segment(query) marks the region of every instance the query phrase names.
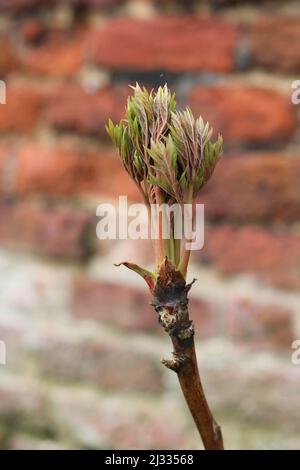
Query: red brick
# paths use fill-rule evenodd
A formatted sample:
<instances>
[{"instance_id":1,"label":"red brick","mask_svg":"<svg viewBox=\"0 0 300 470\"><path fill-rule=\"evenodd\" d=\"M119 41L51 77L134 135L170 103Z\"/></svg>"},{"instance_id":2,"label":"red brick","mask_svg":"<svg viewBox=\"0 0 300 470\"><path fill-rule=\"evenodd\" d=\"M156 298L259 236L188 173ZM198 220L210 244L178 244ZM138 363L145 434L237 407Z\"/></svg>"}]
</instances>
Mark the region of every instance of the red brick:
<instances>
[{"instance_id":1,"label":"red brick","mask_svg":"<svg viewBox=\"0 0 300 470\"><path fill-rule=\"evenodd\" d=\"M41 45L24 47L21 52L19 57L20 63L24 70L31 74L44 75L53 77L66 76L72 76L80 70L83 60L83 35L79 34L74 37L67 36L58 33L50 35L47 40L43 41Z\"/></svg>"},{"instance_id":2,"label":"red brick","mask_svg":"<svg viewBox=\"0 0 300 470\"><path fill-rule=\"evenodd\" d=\"M294 17L290 16L274 16L263 18L252 26L251 33L251 44L252 60L255 65L271 70L276 70L284 72L298 72L300 67L300 50L298 46L300 39L300 15Z\"/></svg>"},{"instance_id":3,"label":"red brick","mask_svg":"<svg viewBox=\"0 0 300 470\"><path fill-rule=\"evenodd\" d=\"M157 321L157 315L150 303L152 299L146 288L142 290L138 288L126 286L109 282L98 281L82 277L75 280L73 288L72 303L72 310L75 316L82 319L92 319L104 324L106 323L123 329L134 330L163 332ZM216 321L213 310L209 304L192 297L190 300L190 313L195 325L197 333L197 337L208 337L212 335L216 332Z\"/></svg>"},{"instance_id":4,"label":"red brick","mask_svg":"<svg viewBox=\"0 0 300 470\"><path fill-rule=\"evenodd\" d=\"M30 250L42 254L53 256L69 258L79 258L85 255L87 250L86 245L86 239L89 234L91 219L90 215L82 210L59 207L47 207L34 203L6 203L2 202L0 205L0 245L5 246Z\"/></svg>"},{"instance_id":5,"label":"red brick","mask_svg":"<svg viewBox=\"0 0 300 470\"><path fill-rule=\"evenodd\" d=\"M207 301L201 300L193 296L192 290L189 296L189 312L190 318L193 322L195 327L195 332L196 338L207 338L215 336L218 332L219 325L218 322L218 313L214 305Z\"/></svg>"},{"instance_id":6,"label":"red brick","mask_svg":"<svg viewBox=\"0 0 300 470\"><path fill-rule=\"evenodd\" d=\"M19 194L46 194L52 196L83 194L102 194L116 198L120 195L126 195L131 199L135 200L138 196L136 187L125 172L117 156L111 150L99 149L99 153L82 149L67 145L49 147L32 144L25 145L17 151L18 160L15 192Z\"/></svg>"},{"instance_id":7,"label":"red brick","mask_svg":"<svg viewBox=\"0 0 300 470\"><path fill-rule=\"evenodd\" d=\"M300 172L300 159L295 156L269 152L271 153L244 154L232 156L225 156L218 164L213 177L201 194L199 201L204 203L207 216L216 219L228 219L247 222L258 221L265 223L270 220L287 221L299 221L300 209L299 203L300 197L300 188L299 184Z\"/></svg>"},{"instance_id":8,"label":"red brick","mask_svg":"<svg viewBox=\"0 0 300 470\"><path fill-rule=\"evenodd\" d=\"M32 43L33 43L41 39L42 39L43 35L45 32L45 30L42 24L38 20L34 19L29 19L23 23L21 31L22 35L25 40L25 42Z\"/></svg>"},{"instance_id":9,"label":"red brick","mask_svg":"<svg viewBox=\"0 0 300 470\"><path fill-rule=\"evenodd\" d=\"M127 195L130 200L139 202L143 202L142 196L137 188L123 168L120 162L118 162L118 166L114 172L110 171L107 167L102 175L102 179L103 183L101 192L112 197L113 198L117 198L121 195Z\"/></svg>"},{"instance_id":10,"label":"red brick","mask_svg":"<svg viewBox=\"0 0 300 470\"><path fill-rule=\"evenodd\" d=\"M258 280L273 284L280 287L300 289L300 235L285 233L273 233L263 228L256 226L248 226L237 228L226 225L207 229L204 248L198 254L199 259L210 263L223 273L228 274L248 273L255 276Z\"/></svg>"},{"instance_id":11,"label":"red brick","mask_svg":"<svg viewBox=\"0 0 300 470\"><path fill-rule=\"evenodd\" d=\"M1 144L0 149L0 193L4 194L8 188L7 187L10 178L9 177L9 160L14 158L13 157L13 152L11 151L11 147L7 144Z\"/></svg>"},{"instance_id":12,"label":"red brick","mask_svg":"<svg viewBox=\"0 0 300 470\"><path fill-rule=\"evenodd\" d=\"M33 131L38 120L40 111L43 104L43 96L41 92L32 86L20 85L10 85L8 82L6 89L6 104L0 107L0 133L15 132L29 133Z\"/></svg>"},{"instance_id":13,"label":"red brick","mask_svg":"<svg viewBox=\"0 0 300 470\"><path fill-rule=\"evenodd\" d=\"M245 345L250 345L254 348L258 348L273 350L283 350L290 352L292 343L294 339L293 322L293 317L291 311L275 305L259 305L244 299L236 299L229 305L226 313L229 317L225 320L228 322L228 333L230 337Z\"/></svg>"},{"instance_id":14,"label":"red brick","mask_svg":"<svg viewBox=\"0 0 300 470\"><path fill-rule=\"evenodd\" d=\"M7 10L21 10L30 9L37 6L42 1L44 4L45 0L0 0L0 9Z\"/></svg>"},{"instance_id":15,"label":"red brick","mask_svg":"<svg viewBox=\"0 0 300 470\"><path fill-rule=\"evenodd\" d=\"M235 27L216 18L200 18L179 16L175 17L166 16L148 20L139 20L124 18L113 20L101 28L92 32L87 46L97 64L115 70L125 69L138 70L166 70L175 72L198 71L209 70L219 72L227 72L233 69L234 49L236 38Z\"/></svg>"},{"instance_id":16,"label":"red brick","mask_svg":"<svg viewBox=\"0 0 300 470\"><path fill-rule=\"evenodd\" d=\"M14 10L12 11L31 9L38 7L45 7L54 6L60 3L59 0L0 0L0 9L7 10ZM126 3L126 0L72 0L67 3L75 5L92 7L101 8L111 8Z\"/></svg>"},{"instance_id":17,"label":"red brick","mask_svg":"<svg viewBox=\"0 0 300 470\"><path fill-rule=\"evenodd\" d=\"M42 338L43 340L39 342L35 351L39 359L39 370L48 377L70 381L89 382L95 384L103 389L120 391L147 392L160 392L162 388L162 367L156 357L131 347L130 342L126 344L115 339L96 341L90 338L86 339L75 339L63 337L49 333Z\"/></svg>"},{"instance_id":18,"label":"red brick","mask_svg":"<svg viewBox=\"0 0 300 470\"><path fill-rule=\"evenodd\" d=\"M212 302L204 301L194 298L191 293L190 304L190 317L194 322L197 339L223 335L241 341L246 345L265 349L289 349L293 338L293 316L290 310L269 304L261 306L254 301L250 301L237 297L221 302ZM98 323L111 325L130 330L151 331L162 332L161 328L157 323L157 319L153 308L149 306L150 296L147 292L136 288L83 278L79 278L74 282L72 300L72 310L76 318L94 320Z\"/></svg>"},{"instance_id":19,"label":"red brick","mask_svg":"<svg viewBox=\"0 0 300 470\"><path fill-rule=\"evenodd\" d=\"M105 8L110 8L124 4L128 0L77 0L77 3L81 3L90 7Z\"/></svg>"},{"instance_id":20,"label":"red brick","mask_svg":"<svg viewBox=\"0 0 300 470\"><path fill-rule=\"evenodd\" d=\"M71 131L83 134L93 135L108 138L105 128L105 126L109 118L115 121L119 120L124 116L127 97L130 91L129 87L125 86L113 87L107 87L93 93L88 93L81 86L69 84L60 86L49 93L44 117L46 121L56 129L60 131Z\"/></svg>"},{"instance_id":21,"label":"red brick","mask_svg":"<svg viewBox=\"0 0 300 470\"><path fill-rule=\"evenodd\" d=\"M19 159L17 171L16 187L18 193L41 193L48 194L52 196L67 195L96 189L96 183L98 183L101 170L101 155L97 155L96 153L84 152L68 146L57 147L50 147L28 144L19 150Z\"/></svg>"},{"instance_id":22,"label":"red brick","mask_svg":"<svg viewBox=\"0 0 300 470\"><path fill-rule=\"evenodd\" d=\"M193 9L196 5L196 0L145 0L146 2L156 4L154 5L158 8L165 8L167 11L171 4L174 9L174 7L176 8L180 7L180 12L185 10L189 12L189 11L193 11Z\"/></svg>"},{"instance_id":23,"label":"red brick","mask_svg":"<svg viewBox=\"0 0 300 470\"><path fill-rule=\"evenodd\" d=\"M0 48L1 52L0 59L0 77L2 78L8 73L12 71L16 68L17 64L17 61L16 56L12 42L7 36L1 35L0 38Z\"/></svg>"},{"instance_id":24,"label":"red brick","mask_svg":"<svg viewBox=\"0 0 300 470\"><path fill-rule=\"evenodd\" d=\"M251 144L253 145L264 144L268 145L284 141L290 138L295 130L296 124L295 107L291 104L290 97L281 95L274 91L266 89L251 86L235 85L229 85L227 86L216 86L202 87L198 86L192 89L189 96L189 103L196 114L201 115L213 126L215 133L220 132L224 138L225 145L236 144Z\"/></svg>"},{"instance_id":25,"label":"red brick","mask_svg":"<svg viewBox=\"0 0 300 470\"><path fill-rule=\"evenodd\" d=\"M86 278L79 278L74 283L72 304L73 302L73 306L72 310L75 316L81 318L91 318L102 323L107 323L122 328L140 330L160 330L157 320L157 316L154 310L150 305L151 297L148 292L133 287L123 286L106 282L97 281Z\"/></svg>"}]
</instances>

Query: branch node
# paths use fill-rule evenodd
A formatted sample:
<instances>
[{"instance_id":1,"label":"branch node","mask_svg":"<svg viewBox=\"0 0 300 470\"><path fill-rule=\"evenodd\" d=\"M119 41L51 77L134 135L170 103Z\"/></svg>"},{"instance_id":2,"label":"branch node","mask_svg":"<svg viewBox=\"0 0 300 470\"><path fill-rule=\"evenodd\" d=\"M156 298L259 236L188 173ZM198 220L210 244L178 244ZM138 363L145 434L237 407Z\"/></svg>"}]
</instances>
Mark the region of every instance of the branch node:
<instances>
[{"instance_id":1,"label":"branch node","mask_svg":"<svg viewBox=\"0 0 300 470\"><path fill-rule=\"evenodd\" d=\"M185 328L181 328L177 333L176 331L176 336L182 341L184 341L193 337L194 335L194 327L192 322L191 321L189 326Z\"/></svg>"},{"instance_id":2,"label":"branch node","mask_svg":"<svg viewBox=\"0 0 300 470\"><path fill-rule=\"evenodd\" d=\"M161 363L170 369L177 373L178 373L183 364L188 360L188 357L184 354L173 353L175 352L172 353L173 357L172 359L166 359L162 358L161 361Z\"/></svg>"}]
</instances>

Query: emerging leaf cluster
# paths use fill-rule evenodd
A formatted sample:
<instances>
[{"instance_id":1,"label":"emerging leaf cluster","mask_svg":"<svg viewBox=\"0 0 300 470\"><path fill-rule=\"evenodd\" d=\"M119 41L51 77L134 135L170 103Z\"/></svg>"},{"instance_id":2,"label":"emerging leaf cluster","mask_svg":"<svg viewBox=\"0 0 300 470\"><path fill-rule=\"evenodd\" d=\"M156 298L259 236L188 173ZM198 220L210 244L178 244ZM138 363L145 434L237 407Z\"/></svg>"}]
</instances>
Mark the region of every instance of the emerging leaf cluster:
<instances>
[{"instance_id":1,"label":"emerging leaf cluster","mask_svg":"<svg viewBox=\"0 0 300 470\"><path fill-rule=\"evenodd\" d=\"M133 89L133 96L128 98L125 118L115 125L109 120L106 129L118 151L125 169L141 190L145 199L148 203L159 202L191 202L209 179L222 151L222 137L219 135L216 141L212 141L212 129L208 123L204 123L202 118L195 119L190 108L180 112L176 110L176 104L175 95L170 92L167 85L158 88L157 92L149 92L137 84ZM157 189L159 187L160 201L156 201Z\"/></svg>"}]
</instances>

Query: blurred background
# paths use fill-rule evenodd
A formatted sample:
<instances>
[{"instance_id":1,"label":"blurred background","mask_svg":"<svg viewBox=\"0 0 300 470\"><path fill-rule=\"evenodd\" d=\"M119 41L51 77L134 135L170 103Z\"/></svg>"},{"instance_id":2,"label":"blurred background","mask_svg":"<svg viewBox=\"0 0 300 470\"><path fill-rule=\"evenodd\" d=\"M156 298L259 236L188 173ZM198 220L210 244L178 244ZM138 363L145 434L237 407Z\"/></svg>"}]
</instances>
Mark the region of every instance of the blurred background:
<instances>
[{"instance_id":1,"label":"blurred background","mask_svg":"<svg viewBox=\"0 0 300 470\"><path fill-rule=\"evenodd\" d=\"M136 81L151 88L166 83L177 93L179 106L190 105L196 114L202 114L224 137L226 151L212 179L200 196L206 210L206 237L204 250L194 253L189 276L198 278L191 292L191 311L196 326L199 365L209 401L223 432L227 449L300 449L300 366L291 364L292 342L300 337L299 307L300 303L300 155L299 106L291 104L292 81L300 78L300 1L215 1L35 0L0 0L0 78L6 82L6 104L0 105L0 340L6 343L6 365L0 365L0 449L138 449L175 449L202 448L178 386L176 376L159 364L160 357L171 353L170 339L161 332L149 303L151 299L141 279L122 268L115 268L112 263L130 259L147 266L153 260L147 241L98 241L95 235L97 204L116 200L119 195L128 195L131 201L140 201L134 186L125 174L105 134L104 126L108 118L121 118L130 88Z\"/></svg>"}]
</instances>

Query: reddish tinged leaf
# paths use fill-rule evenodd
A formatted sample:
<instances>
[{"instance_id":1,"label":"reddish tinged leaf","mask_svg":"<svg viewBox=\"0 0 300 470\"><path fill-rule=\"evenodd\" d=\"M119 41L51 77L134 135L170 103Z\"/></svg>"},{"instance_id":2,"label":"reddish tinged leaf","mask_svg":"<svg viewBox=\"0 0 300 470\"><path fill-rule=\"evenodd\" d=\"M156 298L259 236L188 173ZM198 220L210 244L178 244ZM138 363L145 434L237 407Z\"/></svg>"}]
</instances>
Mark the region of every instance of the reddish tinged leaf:
<instances>
[{"instance_id":1,"label":"reddish tinged leaf","mask_svg":"<svg viewBox=\"0 0 300 470\"><path fill-rule=\"evenodd\" d=\"M132 270L138 274L144 279L147 284L149 288L151 293L153 294L155 289L156 283L156 276L151 272L141 267L136 264L128 262L122 262L114 265L117 266L117 267L123 265L127 267L128 269Z\"/></svg>"}]
</instances>

